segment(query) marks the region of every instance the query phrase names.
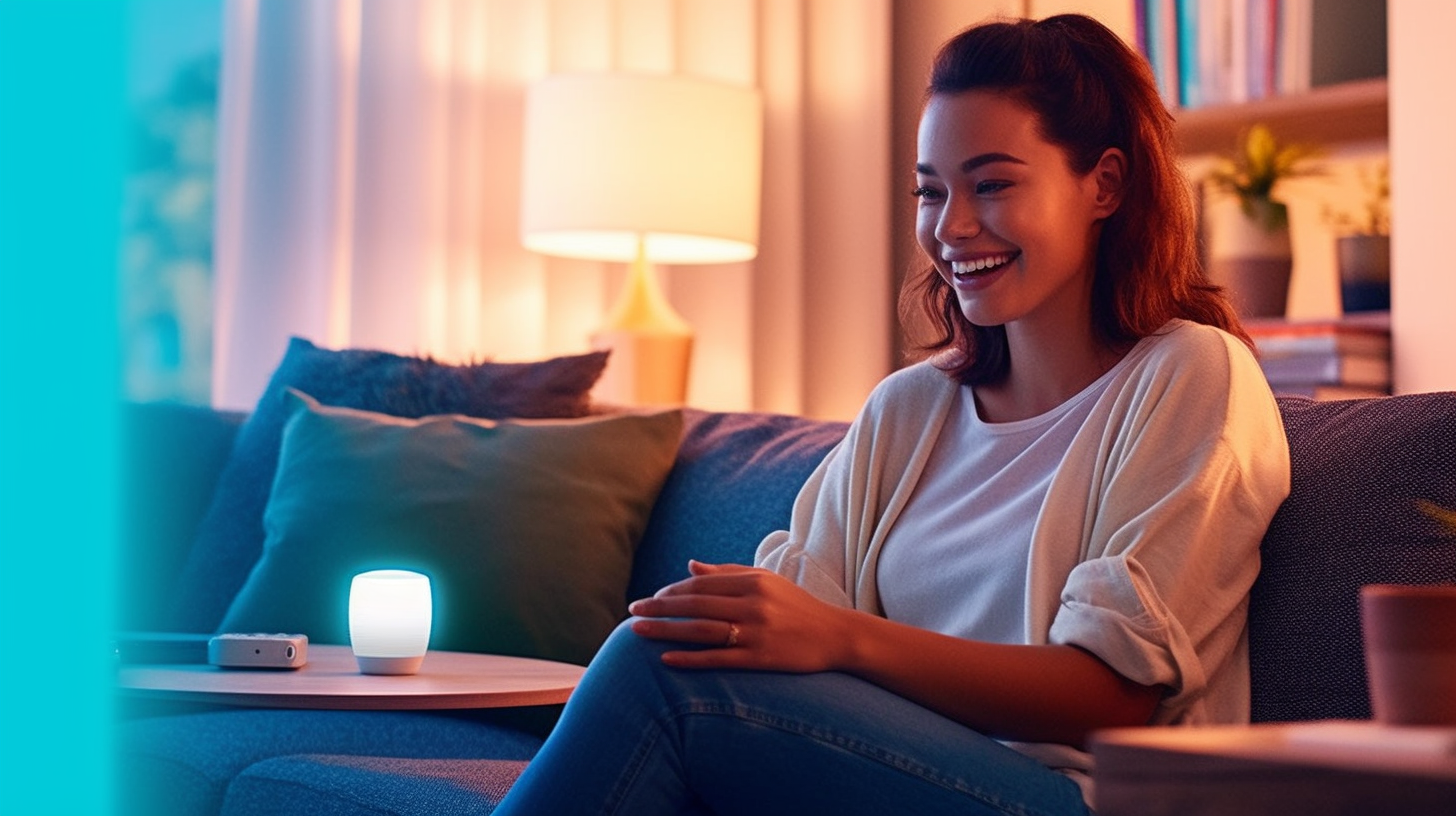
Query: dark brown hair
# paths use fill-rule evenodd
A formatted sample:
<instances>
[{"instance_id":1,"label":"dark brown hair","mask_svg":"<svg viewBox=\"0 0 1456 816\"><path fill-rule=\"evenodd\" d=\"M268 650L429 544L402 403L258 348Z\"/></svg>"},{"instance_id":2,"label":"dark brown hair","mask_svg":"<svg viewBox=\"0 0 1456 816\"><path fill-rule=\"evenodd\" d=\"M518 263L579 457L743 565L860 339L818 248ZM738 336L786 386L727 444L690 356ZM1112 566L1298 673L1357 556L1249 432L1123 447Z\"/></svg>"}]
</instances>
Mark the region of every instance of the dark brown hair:
<instances>
[{"instance_id":1,"label":"dark brown hair","mask_svg":"<svg viewBox=\"0 0 1456 816\"><path fill-rule=\"evenodd\" d=\"M1099 22L1084 15L1066 14L1039 20L996 21L968 28L942 46L932 68L926 97L983 89L1008 94L1036 114L1042 137L1063 149L1074 173L1090 173L1107 148L1119 148L1127 157L1121 204L1104 223L1096 256L1091 306L1094 330L1109 347L1123 347L1153 333L1173 317L1220 327L1253 346L1220 288L1209 283L1203 273L1197 247L1196 219L1187 182L1180 170L1172 117L1161 101L1148 63ZM902 312L918 305L938 328L938 337L920 346L924 351L959 349L965 358L948 373L969 384L1004 380L1010 364L1004 326L974 326L963 315L954 292L933 267L907 279L901 302Z\"/></svg>"}]
</instances>

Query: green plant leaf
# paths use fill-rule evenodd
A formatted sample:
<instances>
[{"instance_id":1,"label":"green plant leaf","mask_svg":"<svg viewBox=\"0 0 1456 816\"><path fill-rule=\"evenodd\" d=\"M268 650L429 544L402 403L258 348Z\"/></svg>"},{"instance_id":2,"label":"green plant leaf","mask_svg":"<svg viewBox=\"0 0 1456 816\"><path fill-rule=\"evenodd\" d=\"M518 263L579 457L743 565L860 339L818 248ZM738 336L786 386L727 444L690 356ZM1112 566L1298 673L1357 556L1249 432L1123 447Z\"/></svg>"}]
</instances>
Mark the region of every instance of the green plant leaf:
<instances>
[{"instance_id":1,"label":"green plant leaf","mask_svg":"<svg viewBox=\"0 0 1456 816\"><path fill-rule=\"evenodd\" d=\"M1280 179L1319 172L1307 162L1320 153L1316 147L1298 144L1281 145L1270 129L1262 123L1255 123L1241 133L1236 151L1230 155L1223 156L1205 179L1217 189L1237 195L1243 200L1246 213L1251 209L1250 199L1269 200L1274 187Z\"/></svg>"},{"instance_id":2,"label":"green plant leaf","mask_svg":"<svg viewBox=\"0 0 1456 816\"><path fill-rule=\"evenodd\" d=\"M1445 508L1430 501L1421 499L1416 501L1417 507L1427 515L1435 519L1446 527L1454 534L1456 534L1456 510Z\"/></svg>"}]
</instances>

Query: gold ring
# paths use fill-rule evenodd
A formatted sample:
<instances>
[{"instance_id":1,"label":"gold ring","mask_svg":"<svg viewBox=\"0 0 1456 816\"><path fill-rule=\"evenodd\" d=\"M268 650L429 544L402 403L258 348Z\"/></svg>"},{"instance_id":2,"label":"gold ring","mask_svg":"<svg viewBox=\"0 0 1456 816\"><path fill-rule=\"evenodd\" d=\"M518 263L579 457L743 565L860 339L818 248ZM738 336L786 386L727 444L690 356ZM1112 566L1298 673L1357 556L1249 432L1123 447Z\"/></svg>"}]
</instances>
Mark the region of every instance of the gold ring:
<instances>
[{"instance_id":1,"label":"gold ring","mask_svg":"<svg viewBox=\"0 0 1456 816\"><path fill-rule=\"evenodd\" d=\"M732 648L737 646L740 630L737 624L733 623L729 623L729 629L725 643L725 647Z\"/></svg>"}]
</instances>

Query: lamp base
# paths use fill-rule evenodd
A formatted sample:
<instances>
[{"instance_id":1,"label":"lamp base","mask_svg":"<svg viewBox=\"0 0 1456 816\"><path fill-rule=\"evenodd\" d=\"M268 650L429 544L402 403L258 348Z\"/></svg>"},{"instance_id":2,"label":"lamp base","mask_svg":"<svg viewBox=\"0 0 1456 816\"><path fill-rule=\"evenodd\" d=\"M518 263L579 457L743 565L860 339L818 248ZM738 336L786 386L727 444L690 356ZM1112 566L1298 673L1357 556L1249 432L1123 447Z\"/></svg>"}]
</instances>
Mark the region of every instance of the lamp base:
<instances>
[{"instance_id":1,"label":"lamp base","mask_svg":"<svg viewBox=\"0 0 1456 816\"><path fill-rule=\"evenodd\" d=\"M355 655L361 674L372 675L410 675L417 674L423 663L424 655L420 655L408 657L370 657Z\"/></svg>"},{"instance_id":2,"label":"lamp base","mask_svg":"<svg viewBox=\"0 0 1456 816\"><path fill-rule=\"evenodd\" d=\"M610 350L611 354L606 368L595 389L595 397L602 402L630 405L653 406L681 405L685 403L693 337L691 333L640 332L629 329L603 329L592 336L592 345L599 350Z\"/></svg>"},{"instance_id":3,"label":"lamp base","mask_svg":"<svg viewBox=\"0 0 1456 816\"><path fill-rule=\"evenodd\" d=\"M607 366L594 392L596 398L602 401L630 405L680 405L685 404L693 334L691 328L672 308L663 294L646 256L644 238L639 235L637 254L620 295L604 327L591 336L595 349L612 351Z\"/></svg>"}]
</instances>

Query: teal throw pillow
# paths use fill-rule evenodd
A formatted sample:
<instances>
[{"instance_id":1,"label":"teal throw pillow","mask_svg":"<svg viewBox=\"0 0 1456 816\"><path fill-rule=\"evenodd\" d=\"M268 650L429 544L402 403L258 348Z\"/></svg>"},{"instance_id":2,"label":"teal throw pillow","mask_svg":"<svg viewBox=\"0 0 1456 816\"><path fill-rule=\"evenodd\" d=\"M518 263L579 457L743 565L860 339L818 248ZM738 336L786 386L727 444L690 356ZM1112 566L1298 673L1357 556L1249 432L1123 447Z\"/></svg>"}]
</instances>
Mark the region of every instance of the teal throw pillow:
<instances>
[{"instance_id":1,"label":"teal throw pillow","mask_svg":"<svg viewBox=\"0 0 1456 816\"><path fill-rule=\"evenodd\" d=\"M435 604L430 648L536 657L585 664L625 613L626 590L634 554L656 497L676 456L682 426L681 411L615 414L579 419L541 420L492 420L445 414L413 419L326 405L291 389L292 411L284 430L277 475L264 515L264 552L225 616L221 631L303 633L316 643L348 644L347 599L351 576L373 568L413 569L430 576Z\"/></svg>"}]
</instances>

